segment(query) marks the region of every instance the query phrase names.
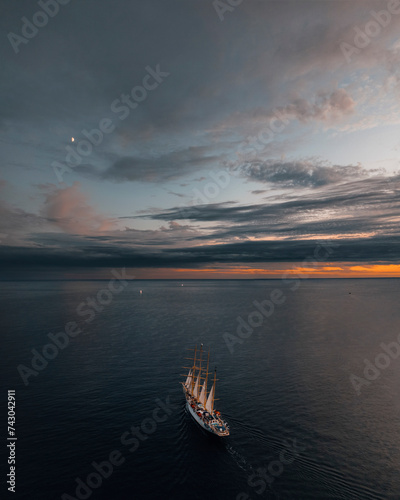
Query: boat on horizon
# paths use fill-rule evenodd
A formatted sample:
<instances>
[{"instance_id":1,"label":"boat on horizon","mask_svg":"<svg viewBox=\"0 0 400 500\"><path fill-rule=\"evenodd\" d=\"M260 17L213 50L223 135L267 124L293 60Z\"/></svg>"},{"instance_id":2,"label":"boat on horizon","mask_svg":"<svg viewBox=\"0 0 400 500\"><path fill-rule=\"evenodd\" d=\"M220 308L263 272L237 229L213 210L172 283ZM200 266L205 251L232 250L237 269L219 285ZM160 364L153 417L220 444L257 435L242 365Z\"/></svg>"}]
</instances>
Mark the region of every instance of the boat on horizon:
<instances>
[{"instance_id":1,"label":"boat on horizon","mask_svg":"<svg viewBox=\"0 0 400 500\"><path fill-rule=\"evenodd\" d=\"M194 358L185 358L193 361L192 366L186 368L190 370L186 376L186 382L181 382L186 400L186 406L187 410L193 419L205 430L214 435L221 437L229 436L230 432L228 423L222 419L220 412L214 409L216 381L216 368L214 371L214 377L212 386L208 394L208 387L209 364L210 352L208 352L207 365L206 371L202 369L203 343L198 354L197 345L194 350Z\"/></svg>"}]
</instances>

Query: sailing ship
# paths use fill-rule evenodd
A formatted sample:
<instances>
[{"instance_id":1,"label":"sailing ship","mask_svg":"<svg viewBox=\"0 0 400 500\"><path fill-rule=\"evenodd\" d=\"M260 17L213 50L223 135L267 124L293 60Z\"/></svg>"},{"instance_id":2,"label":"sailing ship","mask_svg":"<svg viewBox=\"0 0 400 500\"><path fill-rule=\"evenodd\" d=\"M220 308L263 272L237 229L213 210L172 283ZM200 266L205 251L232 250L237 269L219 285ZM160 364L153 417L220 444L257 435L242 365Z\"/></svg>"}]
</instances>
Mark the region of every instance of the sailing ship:
<instances>
[{"instance_id":1,"label":"sailing ship","mask_svg":"<svg viewBox=\"0 0 400 500\"><path fill-rule=\"evenodd\" d=\"M216 368L214 371L214 376L212 386L209 392L208 391L209 362L210 352L208 352L207 365L206 371L202 368L203 344L201 344L199 353L196 346L194 350L194 358L185 358L193 361L192 366L185 368L189 369L188 375L182 375L186 377L186 381L182 383L183 390L186 400L186 407L189 413L198 424L207 431L214 435L222 437L230 435L229 426L222 418L220 412L214 409L216 378Z\"/></svg>"}]
</instances>

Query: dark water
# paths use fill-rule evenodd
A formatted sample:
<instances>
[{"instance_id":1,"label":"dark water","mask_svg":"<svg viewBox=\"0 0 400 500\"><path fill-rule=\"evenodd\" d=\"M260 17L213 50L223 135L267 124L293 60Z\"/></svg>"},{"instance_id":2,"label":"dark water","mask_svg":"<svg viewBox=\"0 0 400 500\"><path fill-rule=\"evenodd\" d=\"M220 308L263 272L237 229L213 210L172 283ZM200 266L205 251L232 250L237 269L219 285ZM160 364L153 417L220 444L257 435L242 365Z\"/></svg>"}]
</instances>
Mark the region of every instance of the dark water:
<instances>
[{"instance_id":1,"label":"dark water","mask_svg":"<svg viewBox=\"0 0 400 500\"><path fill-rule=\"evenodd\" d=\"M304 280L296 291L280 281L133 281L98 312L90 323L76 313L77 305L107 286L109 282L7 282L1 284L2 334L2 409L6 409L6 389L15 389L17 402L16 494L1 494L1 498L40 500L68 498L115 499L302 499L400 499L400 358L377 357L382 367L379 377L362 386L359 396L349 380L351 374L363 377L364 359L374 360L382 351L380 344L396 341L399 330L400 280ZM179 383L189 348L202 342L211 349L212 366L218 367L217 406L230 423L231 436L223 441L204 434L185 412L183 395ZM18 364L30 366L33 349L41 350L49 341L47 334L62 331L66 323L77 321L83 330L25 385L17 371ZM253 301L264 301L276 287L282 291L286 302L276 305L273 313L229 351L223 334L236 334L238 315L246 320L255 309ZM77 478L99 485L92 462L108 461L113 451L119 450L119 463L99 487L76 494ZM143 425L146 432L135 445L129 429ZM171 409L156 412L161 422L154 423L153 411L169 398ZM2 433L6 437L6 410L3 413ZM6 463L6 447L4 443L2 464ZM122 434L131 442L122 444ZM255 314L252 321L262 321Z\"/></svg>"}]
</instances>

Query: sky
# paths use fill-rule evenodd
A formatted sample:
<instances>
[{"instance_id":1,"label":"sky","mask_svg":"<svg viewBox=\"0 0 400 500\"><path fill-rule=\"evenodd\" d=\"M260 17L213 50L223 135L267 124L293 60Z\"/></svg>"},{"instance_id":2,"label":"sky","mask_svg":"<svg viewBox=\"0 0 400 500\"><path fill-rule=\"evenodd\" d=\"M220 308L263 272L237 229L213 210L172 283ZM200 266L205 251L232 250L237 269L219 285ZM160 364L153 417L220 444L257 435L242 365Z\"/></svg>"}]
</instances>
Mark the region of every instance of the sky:
<instances>
[{"instance_id":1,"label":"sky","mask_svg":"<svg viewBox=\"0 0 400 500\"><path fill-rule=\"evenodd\" d=\"M210 278L277 278L295 273L303 277L400 277L399 251L400 67L400 0L270 0L137 0L129 2L120 0L45 0L41 2L6 0L0 6L1 51L0 108L0 279L88 278L109 276L110 269L126 267L135 278L163 279Z\"/></svg>"}]
</instances>

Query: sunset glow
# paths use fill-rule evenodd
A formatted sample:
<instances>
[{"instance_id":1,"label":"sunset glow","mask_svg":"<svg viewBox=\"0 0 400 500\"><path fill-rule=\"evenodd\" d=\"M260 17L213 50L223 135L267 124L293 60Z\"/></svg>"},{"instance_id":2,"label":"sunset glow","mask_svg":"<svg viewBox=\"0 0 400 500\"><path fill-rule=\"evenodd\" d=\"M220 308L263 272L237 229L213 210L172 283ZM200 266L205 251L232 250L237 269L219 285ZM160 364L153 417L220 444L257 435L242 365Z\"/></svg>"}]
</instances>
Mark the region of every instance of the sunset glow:
<instances>
[{"instance_id":1,"label":"sunset glow","mask_svg":"<svg viewBox=\"0 0 400 500\"><path fill-rule=\"evenodd\" d=\"M233 266L226 268L204 268L198 269L192 268L184 269L180 268L142 269L131 269L131 273L135 275L135 279L225 279L284 279L288 276L298 277L302 279L313 278L376 278L383 277L396 278L400 277L400 265L392 265L376 264L361 266L356 266L346 263L339 266L335 265L317 265L314 267L305 267L298 264L293 264L289 265L281 264L276 269L260 268L241 268Z\"/></svg>"}]
</instances>

